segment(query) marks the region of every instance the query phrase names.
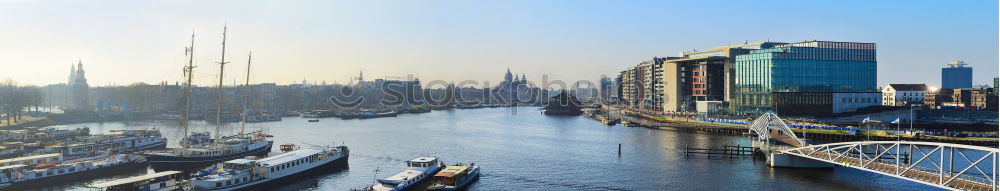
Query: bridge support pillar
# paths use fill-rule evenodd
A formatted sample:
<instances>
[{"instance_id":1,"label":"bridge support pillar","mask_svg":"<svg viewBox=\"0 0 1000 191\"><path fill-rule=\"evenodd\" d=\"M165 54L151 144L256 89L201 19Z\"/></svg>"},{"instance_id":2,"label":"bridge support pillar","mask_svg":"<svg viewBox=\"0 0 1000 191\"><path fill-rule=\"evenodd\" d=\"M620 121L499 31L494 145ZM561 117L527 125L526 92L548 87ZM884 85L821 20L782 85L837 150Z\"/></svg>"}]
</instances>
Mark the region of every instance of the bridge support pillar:
<instances>
[{"instance_id":1,"label":"bridge support pillar","mask_svg":"<svg viewBox=\"0 0 1000 191\"><path fill-rule=\"evenodd\" d=\"M800 168L832 168L836 166L831 163L820 161L815 160L792 155L779 153L770 153L767 162L772 167Z\"/></svg>"}]
</instances>

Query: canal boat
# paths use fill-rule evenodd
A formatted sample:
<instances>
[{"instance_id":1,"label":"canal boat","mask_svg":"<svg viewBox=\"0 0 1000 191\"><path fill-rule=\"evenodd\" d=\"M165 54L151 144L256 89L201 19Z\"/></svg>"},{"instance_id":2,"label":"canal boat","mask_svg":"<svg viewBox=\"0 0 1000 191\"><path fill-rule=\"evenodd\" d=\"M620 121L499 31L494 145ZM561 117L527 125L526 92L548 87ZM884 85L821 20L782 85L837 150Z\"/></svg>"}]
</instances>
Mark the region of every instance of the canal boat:
<instances>
[{"instance_id":1,"label":"canal boat","mask_svg":"<svg viewBox=\"0 0 1000 191\"><path fill-rule=\"evenodd\" d=\"M28 153L32 153L38 150L43 149L46 147L43 145L39 143L41 142L29 143L18 142L6 142L0 143L0 159L14 158L18 157L22 157Z\"/></svg>"},{"instance_id":2,"label":"canal boat","mask_svg":"<svg viewBox=\"0 0 1000 191\"><path fill-rule=\"evenodd\" d=\"M280 185L284 182L293 181L299 178L334 167L346 165L350 151L346 146L302 148L260 159L238 159L227 161L194 173L189 181L192 190L247 190L257 188L263 188L276 185Z\"/></svg>"},{"instance_id":3,"label":"canal boat","mask_svg":"<svg viewBox=\"0 0 1000 191\"><path fill-rule=\"evenodd\" d=\"M166 147L167 139L163 137L158 129L155 128L151 129L121 130L113 130L108 134L103 134L81 137L71 141L58 143L52 146L48 146L39 152L49 152L62 153L64 157L70 158L87 155L97 151L110 151L118 153L124 153L157 149L162 149Z\"/></svg>"},{"instance_id":4,"label":"canal boat","mask_svg":"<svg viewBox=\"0 0 1000 191\"><path fill-rule=\"evenodd\" d=\"M460 190L465 188L470 185L478 179L480 175L479 170L479 166L475 165L475 163L463 164L460 163L455 165L446 167L438 173L434 175L435 183L430 186L427 190L436 191L445 191Z\"/></svg>"},{"instance_id":5,"label":"canal boat","mask_svg":"<svg viewBox=\"0 0 1000 191\"><path fill-rule=\"evenodd\" d=\"M17 130L0 130L0 141L9 142L32 142L41 141L64 140L68 138L72 138L78 136L89 135L91 131L87 127L71 129L65 126L53 126L49 127L45 127L41 128L37 127L28 127Z\"/></svg>"},{"instance_id":6,"label":"canal boat","mask_svg":"<svg viewBox=\"0 0 1000 191\"><path fill-rule=\"evenodd\" d=\"M378 184L377 184L362 190L381 191L400 191L412 189L421 184L438 172L443 168L442 162L436 157L420 157L418 158L406 161L407 168L403 171L387 178L377 180Z\"/></svg>"},{"instance_id":7,"label":"canal boat","mask_svg":"<svg viewBox=\"0 0 1000 191\"><path fill-rule=\"evenodd\" d=\"M92 156L70 160L64 160L61 154L49 154L0 160L0 164L5 165L0 167L0 189L20 190L28 189L48 184L76 180L82 180L109 175L126 171L141 169L146 166L145 159L136 155L128 154L111 154L103 152Z\"/></svg>"},{"instance_id":8,"label":"canal boat","mask_svg":"<svg viewBox=\"0 0 1000 191\"><path fill-rule=\"evenodd\" d=\"M91 184L85 185L85 187L98 190L111 191L175 191L184 190L185 182L179 178L182 171L164 171L154 173L130 177L103 182L95 184Z\"/></svg>"},{"instance_id":9,"label":"canal boat","mask_svg":"<svg viewBox=\"0 0 1000 191\"><path fill-rule=\"evenodd\" d=\"M272 136L260 131L245 133L245 123L241 123L241 127L238 134L212 139L203 144L186 144L189 142L184 140L179 148L144 153L154 170L184 170L195 169L211 165L220 162L252 156L266 156L270 151L273 143L270 139ZM185 104L180 125L184 130L185 140L191 140L188 133L189 126L187 118L190 114L191 102L190 97L192 90L191 84L193 73L193 56L189 55L189 62L184 69L187 79L182 96ZM216 111L215 118L221 118L225 115L222 110L223 96L223 70L220 69L218 89L220 93L218 101L219 108L209 109ZM226 29L224 26L222 54L225 55L225 43ZM216 124L216 136L218 136L223 122L219 121ZM250 62L248 58L247 85L249 87L249 68ZM193 49L194 41L193 34L189 52ZM246 100L242 111L248 111ZM224 57L220 63L225 63Z\"/></svg>"}]
</instances>

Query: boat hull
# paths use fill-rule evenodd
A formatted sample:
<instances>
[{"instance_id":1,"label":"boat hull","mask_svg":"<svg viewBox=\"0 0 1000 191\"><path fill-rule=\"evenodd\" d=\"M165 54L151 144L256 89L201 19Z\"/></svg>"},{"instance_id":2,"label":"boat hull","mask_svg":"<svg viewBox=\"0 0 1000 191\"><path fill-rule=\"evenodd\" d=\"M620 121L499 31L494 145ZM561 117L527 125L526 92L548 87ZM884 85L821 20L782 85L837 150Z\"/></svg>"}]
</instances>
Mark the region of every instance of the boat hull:
<instances>
[{"instance_id":1,"label":"boat hull","mask_svg":"<svg viewBox=\"0 0 1000 191\"><path fill-rule=\"evenodd\" d=\"M267 146L245 152L219 156L201 157L186 157L172 156L150 155L144 155L149 161L151 167L156 171L175 170L187 171L209 166L217 163L235 159L243 158L247 156L256 156L261 157L266 156L271 150L273 142L269 142Z\"/></svg>"}]
</instances>

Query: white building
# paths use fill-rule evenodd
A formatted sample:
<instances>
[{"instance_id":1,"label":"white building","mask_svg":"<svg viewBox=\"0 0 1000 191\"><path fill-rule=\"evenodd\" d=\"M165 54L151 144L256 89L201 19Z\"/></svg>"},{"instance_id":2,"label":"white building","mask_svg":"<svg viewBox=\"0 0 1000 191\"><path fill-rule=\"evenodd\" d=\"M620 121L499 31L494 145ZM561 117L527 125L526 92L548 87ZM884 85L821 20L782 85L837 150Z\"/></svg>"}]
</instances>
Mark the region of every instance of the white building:
<instances>
[{"instance_id":1,"label":"white building","mask_svg":"<svg viewBox=\"0 0 1000 191\"><path fill-rule=\"evenodd\" d=\"M850 112L854 112L861 108L880 105L879 94L878 92L840 92L836 93L832 93L832 113L836 114Z\"/></svg>"},{"instance_id":2,"label":"white building","mask_svg":"<svg viewBox=\"0 0 1000 191\"><path fill-rule=\"evenodd\" d=\"M924 94L928 91L928 87L924 84L889 84L882 88L882 104L886 106L905 106L913 104L923 105L924 101Z\"/></svg>"}]
</instances>

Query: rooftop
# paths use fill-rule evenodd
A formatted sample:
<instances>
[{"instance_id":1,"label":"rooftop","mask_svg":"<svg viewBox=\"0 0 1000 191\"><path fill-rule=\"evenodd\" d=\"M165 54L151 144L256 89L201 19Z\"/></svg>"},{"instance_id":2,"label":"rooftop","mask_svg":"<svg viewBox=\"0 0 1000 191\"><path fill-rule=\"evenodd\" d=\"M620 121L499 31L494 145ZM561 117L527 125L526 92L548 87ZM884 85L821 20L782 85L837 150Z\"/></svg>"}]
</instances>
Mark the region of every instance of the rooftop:
<instances>
[{"instance_id":1,"label":"rooftop","mask_svg":"<svg viewBox=\"0 0 1000 191\"><path fill-rule=\"evenodd\" d=\"M113 180L96 184L88 185L88 187L97 188L104 188L114 186L136 182L166 176L168 176L181 173L181 171L163 171L165 172L160 172L149 174L132 177L125 178Z\"/></svg>"},{"instance_id":2,"label":"rooftop","mask_svg":"<svg viewBox=\"0 0 1000 191\"><path fill-rule=\"evenodd\" d=\"M450 177L460 173L466 170L469 167L463 166L447 166L447 167L436 174L435 175L435 176L446 177Z\"/></svg>"},{"instance_id":3,"label":"rooftop","mask_svg":"<svg viewBox=\"0 0 1000 191\"><path fill-rule=\"evenodd\" d=\"M43 158L54 157L58 157L62 154L58 153L54 153L52 154L47 154L37 155L25 157L13 158L0 160L0 163L3 163L17 161L29 160Z\"/></svg>"},{"instance_id":4,"label":"rooftop","mask_svg":"<svg viewBox=\"0 0 1000 191\"><path fill-rule=\"evenodd\" d=\"M315 154L322 152L322 151L314 149L300 149L298 150L292 151L265 158L257 160L258 163L268 166L272 166L284 163L290 161L295 160L309 156Z\"/></svg>"},{"instance_id":5,"label":"rooftop","mask_svg":"<svg viewBox=\"0 0 1000 191\"><path fill-rule=\"evenodd\" d=\"M406 161L408 162L417 162L424 163L433 161L438 159L435 157L421 157L414 159Z\"/></svg>"},{"instance_id":6,"label":"rooftop","mask_svg":"<svg viewBox=\"0 0 1000 191\"><path fill-rule=\"evenodd\" d=\"M236 159L228 161L224 162L226 163L235 164L247 164L255 161L256 160L242 159Z\"/></svg>"},{"instance_id":7,"label":"rooftop","mask_svg":"<svg viewBox=\"0 0 1000 191\"><path fill-rule=\"evenodd\" d=\"M924 84L891 84L887 85L889 86L896 91L927 91L928 87Z\"/></svg>"}]
</instances>

